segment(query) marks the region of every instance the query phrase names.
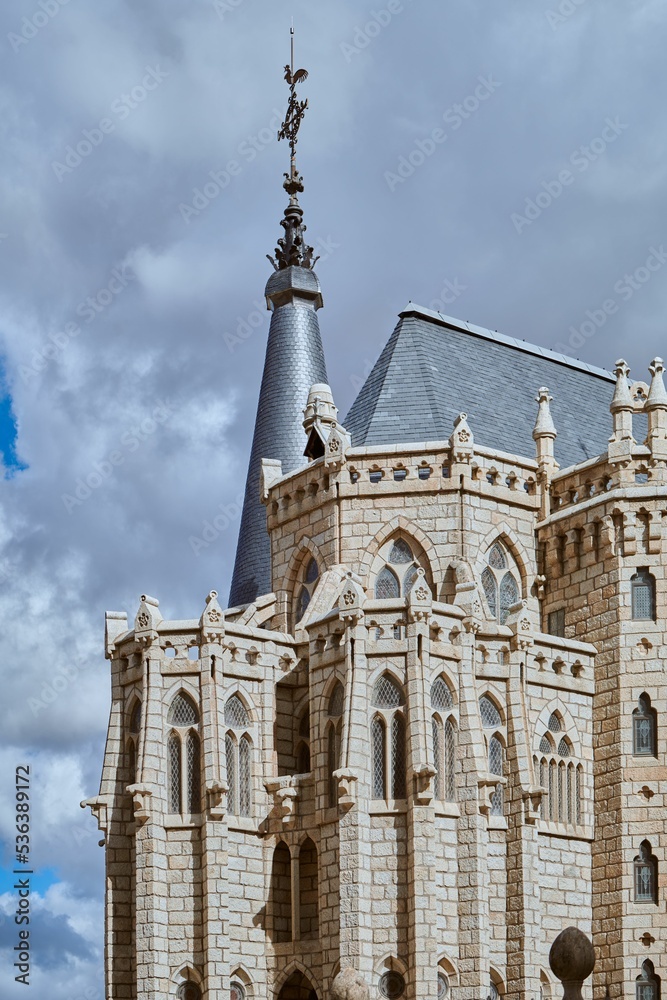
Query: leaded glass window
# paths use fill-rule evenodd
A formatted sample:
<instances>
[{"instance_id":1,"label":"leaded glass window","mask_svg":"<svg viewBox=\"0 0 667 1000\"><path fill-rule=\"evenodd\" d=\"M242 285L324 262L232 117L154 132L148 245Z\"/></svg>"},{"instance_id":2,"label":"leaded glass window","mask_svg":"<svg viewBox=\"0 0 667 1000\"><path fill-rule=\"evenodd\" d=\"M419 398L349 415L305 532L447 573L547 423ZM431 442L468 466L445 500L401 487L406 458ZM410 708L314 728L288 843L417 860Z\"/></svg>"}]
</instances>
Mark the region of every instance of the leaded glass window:
<instances>
[{"instance_id":1,"label":"leaded glass window","mask_svg":"<svg viewBox=\"0 0 667 1000\"><path fill-rule=\"evenodd\" d=\"M653 963L647 960L643 963L641 975L637 977L636 984L636 1000L660 1000L660 986L659 979L655 976Z\"/></svg>"},{"instance_id":2,"label":"leaded glass window","mask_svg":"<svg viewBox=\"0 0 667 1000\"><path fill-rule=\"evenodd\" d=\"M302 620L309 606L318 582L320 575L319 566L315 558L310 557L303 567L298 578L296 590L295 625Z\"/></svg>"},{"instance_id":3,"label":"leaded glass window","mask_svg":"<svg viewBox=\"0 0 667 1000\"><path fill-rule=\"evenodd\" d=\"M406 795L406 757L405 734L405 721L401 713L395 713L392 719L391 742L392 784L392 799L404 799Z\"/></svg>"},{"instance_id":4,"label":"leaded glass window","mask_svg":"<svg viewBox=\"0 0 667 1000\"><path fill-rule=\"evenodd\" d=\"M418 568L414 565L407 570L404 578L403 587L403 596L408 596L412 590L413 587L419 577Z\"/></svg>"},{"instance_id":5,"label":"leaded glass window","mask_svg":"<svg viewBox=\"0 0 667 1000\"><path fill-rule=\"evenodd\" d=\"M193 730L188 734L187 741L187 778L188 800L188 811L192 814L201 812L200 771L200 745L198 736Z\"/></svg>"},{"instance_id":6,"label":"leaded glass window","mask_svg":"<svg viewBox=\"0 0 667 1000\"><path fill-rule=\"evenodd\" d=\"M508 572L502 578L499 591L500 595L500 624L505 624L511 609L519 601L519 593L518 586L514 577Z\"/></svg>"},{"instance_id":7,"label":"leaded glass window","mask_svg":"<svg viewBox=\"0 0 667 1000\"><path fill-rule=\"evenodd\" d=\"M552 713L549 718L548 723L548 728L550 732L555 733L560 733L562 730L562 723L560 717L557 713Z\"/></svg>"},{"instance_id":8,"label":"leaded glass window","mask_svg":"<svg viewBox=\"0 0 667 1000\"><path fill-rule=\"evenodd\" d=\"M438 677L433 684L431 688L431 704L433 709L437 711L445 711L453 708L453 699L451 691L448 685L442 677Z\"/></svg>"},{"instance_id":9,"label":"leaded glass window","mask_svg":"<svg viewBox=\"0 0 667 1000\"><path fill-rule=\"evenodd\" d=\"M446 1000L449 993L449 980L441 971L438 975L438 985L437 996L438 1000Z\"/></svg>"},{"instance_id":10,"label":"leaded glass window","mask_svg":"<svg viewBox=\"0 0 667 1000\"><path fill-rule=\"evenodd\" d=\"M184 694L179 694L172 703L168 718L169 724L178 727L189 727L198 724L199 720L198 712L193 702L190 697Z\"/></svg>"},{"instance_id":11,"label":"leaded glass window","mask_svg":"<svg viewBox=\"0 0 667 1000\"><path fill-rule=\"evenodd\" d=\"M634 860L635 886L635 902L649 902L653 903L657 901L656 884L657 865L649 842L645 841L641 844L639 854Z\"/></svg>"},{"instance_id":12,"label":"leaded glass window","mask_svg":"<svg viewBox=\"0 0 667 1000\"><path fill-rule=\"evenodd\" d=\"M186 982L179 987L177 995L179 1000L201 1000L202 995L199 986L193 982Z\"/></svg>"},{"instance_id":13,"label":"leaded glass window","mask_svg":"<svg viewBox=\"0 0 667 1000\"><path fill-rule=\"evenodd\" d=\"M488 1000L499 1000L499 992L497 987L493 980L490 980L489 987L489 993Z\"/></svg>"},{"instance_id":14,"label":"leaded glass window","mask_svg":"<svg viewBox=\"0 0 667 1000\"><path fill-rule=\"evenodd\" d=\"M179 737L175 734L171 734L168 741L169 807L169 812L173 814L181 814L181 743Z\"/></svg>"},{"instance_id":15,"label":"leaded glass window","mask_svg":"<svg viewBox=\"0 0 667 1000\"><path fill-rule=\"evenodd\" d=\"M399 538L393 544L389 556L389 562L393 564L406 564L413 561L413 553L410 547L406 541Z\"/></svg>"},{"instance_id":16,"label":"leaded glass window","mask_svg":"<svg viewBox=\"0 0 667 1000\"><path fill-rule=\"evenodd\" d=\"M395 971L391 971L382 975L379 984L379 991L381 996L387 1000L398 1000L405 994L405 981L402 975Z\"/></svg>"},{"instance_id":17,"label":"leaded glass window","mask_svg":"<svg viewBox=\"0 0 667 1000\"><path fill-rule=\"evenodd\" d=\"M227 796L227 809L229 814L234 815L238 815L238 804L237 791L238 783L237 750L234 738L228 734L225 739L227 780L228 789Z\"/></svg>"},{"instance_id":18,"label":"leaded glass window","mask_svg":"<svg viewBox=\"0 0 667 1000\"><path fill-rule=\"evenodd\" d=\"M339 765L339 737L333 724L330 724L328 730L327 749L328 771L328 804L331 809L337 805L337 781L334 774Z\"/></svg>"},{"instance_id":19,"label":"leaded glass window","mask_svg":"<svg viewBox=\"0 0 667 1000\"><path fill-rule=\"evenodd\" d=\"M655 620L655 579L647 569L641 569L631 578L632 616L633 620Z\"/></svg>"},{"instance_id":20,"label":"leaded glass window","mask_svg":"<svg viewBox=\"0 0 667 1000\"><path fill-rule=\"evenodd\" d=\"M251 813L251 745L247 736L242 736L239 742L239 814L244 817L249 817Z\"/></svg>"},{"instance_id":21,"label":"leaded glass window","mask_svg":"<svg viewBox=\"0 0 667 1000\"><path fill-rule=\"evenodd\" d=\"M482 573L481 580L490 615L501 624L505 624L511 608L520 600L520 591L516 573L512 571L507 554L501 544L497 541L491 548L487 554L486 560L487 564Z\"/></svg>"},{"instance_id":22,"label":"leaded glass window","mask_svg":"<svg viewBox=\"0 0 667 1000\"><path fill-rule=\"evenodd\" d=\"M453 720L449 718L445 721L444 734L445 739L444 754L445 767L444 774L444 783L445 801L452 802L456 800L455 785L456 736L456 732Z\"/></svg>"},{"instance_id":23,"label":"leaded glass window","mask_svg":"<svg viewBox=\"0 0 667 1000\"><path fill-rule=\"evenodd\" d=\"M483 696L479 702L480 713L482 724L484 728L495 728L501 726L502 722L500 714L496 706L490 698Z\"/></svg>"},{"instance_id":24,"label":"leaded glass window","mask_svg":"<svg viewBox=\"0 0 667 1000\"><path fill-rule=\"evenodd\" d=\"M329 706L328 713L330 718L337 718L342 716L344 707L344 690L343 685L339 682L337 682L331 695L329 702Z\"/></svg>"},{"instance_id":25,"label":"leaded glass window","mask_svg":"<svg viewBox=\"0 0 667 1000\"><path fill-rule=\"evenodd\" d=\"M310 602L311 596L307 588L302 586L299 596L298 605L298 622L302 619L307 609Z\"/></svg>"},{"instance_id":26,"label":"leaded glass window","mask_svg":"<svg viewBox=\"0 0 667 1000\"><path fill-rule=\"evenodd\" d=\"M504 749L501 742L497 737L493 736L489 741L488 764L489 771L492 775L503 776L504 768ZM502 783L498 783L495 788L492 794L490 803L491 807L490 811L492 816L502 816L504 812L504 792Z\"/></svg>"},{"instance_id":27,"label":"leaded glass window","mask_svg":"<svg viewBox=\"0 0 667 1000\"><path fill-rule=\"evenodd\" d=\"M224 715L225 725L238 730L246 729L250 724L250 720L247 709L241 700L237 695L233 695L227 701L225 705Z\"/></svg>"},{"instance_id":28,"label":"leaded glass window","mask_svg":"<svg viewBox=\"0 0 667 1000\"><path fill-rule=\"evenodd\" d=\"M397 708L403 704L403 694L401 689L397 683L388 675L384 673L376 682L373 690L372 701L372 705L377 708L388 709Z\"/></svg>"},{"instance_id":29,"label":"leaded glass window","mask_svg":"<svg viewBox=\"0 0 667 1000\"><path fill-rule=\"evenodd\" d=\"M373 799L385 799L385 732L386 728L384 722L378 717L374 717L372 724L371 738L372 752L372 767Z\"/></svg>"},{"instance_id":30,"label":"leaded glass window","mask_svg":"<svg viewBox=\"0 0 667 1000\"><path fill-rule=\"evenodd\" d=\"M384 567L377 577L375 592L376 599L380 600L397 599L400 595L400 590L398 578L392 570L388 567Z\"/></svg>"},{"instance_id":31,"label":"leaded glass window","mask_svg":"<svg viewBox=\"0 0 667 1000\"><path fill-rule=\"evenodd\" d=\"M633 754L639 756L655 756L656 750L656 714L651 705L651 698L646 694L642 694L638 701L638 706L633 713Z\"/></svg>"},{"instance_id":32,"label":"leaded glass window","mask_svg":"<svg viewBox=\"0 0 667 1000\"><path fill-rule=\"evenodd\" d=\"M231 984L230 993L230 1000L246 1000L246 992L242 984L237 981L233 981Z\"/></svg>"},{"instance_id":33,"label":"leaded glass window","mask_svg":"<svg viewBox=\"0 0 667 1000\"><path fill-rule=\"evenodd\" d=\"M315 559L311 558L307 566L305 576L305 580L307 584L312 584L319 578L319 570L318 565Z\"/></svg>"},{"instance_id":34,"label":"leaded glass window","mask_svg":"<svg viewBox=\"0 0 667 1000\"><path fill-rule=\"evenodd\" d=\"M132 711L130 718L129 731L133 734L137 734L140 732L141 720L141 702L137 701Z\"/></svg>"},{"instance_id":35,"label":"leaded glass window","mask_svg":"<svg viewBox=\"0 0 667 1000\"><path fill-rule=\"evenodd\" d=\"M432 717L432 735L434 764L436 772L434 778L434 795L436 800L442 801L444 797L444 735L441 721L436 717Z\"/></svg>"},{"instance_id":36,"label":"leaded glass window","mask_svg":"<svg viewBox=\"0 0 667 1000\"><path fill-rule=\"evenodd\" d=\"M571 752L570 743L564 738L559 741L557 751L560 757L569 757Z\"/></svg>"},{"instance_id":37,"label":"leaded glass window","mask_svg":"<svg viewBox=\"0 0 667 1000\"><path fill-rule=\"evenodd\" d=\"M549 753L553 752L553 745L551 740L546 733L541 739L539 746L540 753Z\"/></svg>"}]
</instances>

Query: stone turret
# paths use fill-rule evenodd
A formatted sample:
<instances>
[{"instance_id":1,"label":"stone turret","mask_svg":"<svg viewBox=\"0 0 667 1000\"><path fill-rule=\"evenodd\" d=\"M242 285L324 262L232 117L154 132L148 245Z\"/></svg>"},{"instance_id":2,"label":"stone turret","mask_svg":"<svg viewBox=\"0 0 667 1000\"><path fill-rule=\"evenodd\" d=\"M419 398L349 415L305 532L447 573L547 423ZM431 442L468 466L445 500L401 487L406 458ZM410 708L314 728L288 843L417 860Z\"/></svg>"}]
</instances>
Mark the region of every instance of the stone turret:
<instances>
[{"instance_id":1,"label":"stone turret","mask_svg":"<svg viewBox=\"0 0 667 1000\"><path fill-rule=\"evenodd\" d=\"M270 549L266 526L266 513L260 499L262 459L280 462L283 475L304 464L303 441L303 416L311 386L328 382L317 313L323 304L319 281L314 271L313 249L306 244L302 210L297 195L303 190L303 182L296 168L295 156L296 138L307 102L298 103L295 92L296 81L304 71L286 76L291 92L287 116L278 138L289 139L292 153L290 173L285 175L284 187L290 199L281 223L285 235L278 240L274 258L268 257L275 269L265 288L267 307L272 314L245 493L241 524L229 602L233 606L248 604L270 590Z\"/></svg>"}]
</instances>

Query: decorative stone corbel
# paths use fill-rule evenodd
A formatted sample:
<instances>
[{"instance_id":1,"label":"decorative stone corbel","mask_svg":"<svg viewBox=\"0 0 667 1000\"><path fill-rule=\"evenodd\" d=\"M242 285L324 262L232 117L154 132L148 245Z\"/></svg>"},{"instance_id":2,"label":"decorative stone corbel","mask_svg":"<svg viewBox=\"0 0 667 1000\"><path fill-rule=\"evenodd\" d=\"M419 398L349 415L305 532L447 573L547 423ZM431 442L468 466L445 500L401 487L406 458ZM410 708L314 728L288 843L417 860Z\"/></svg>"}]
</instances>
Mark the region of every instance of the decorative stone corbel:
<instances>
[{"instance_id":1,"label":"decorative stone corbel","mask_svg":"<svg viewBox=\"0 0 667 1000\"><path fill-rule=\"evenodd\" d=\"M223 820L226 806L226 797L228 790L228 786L221 781L215 780L206 785L208 813L212 820Z\"/></svg>"},{"instance_id":2,"label":"decorative stone corbel","mask_svg":"<svg viewBox=\"0 0 667 1000\"><path fill-rule=\"evenodd\" d=\"M547 789L541 786L531 786L521 792L524 803L525 819L528 824L534 825L540 818L540 813L543 796L547 793Z\"/></svg>"},{"instance_id":3,"label":"decorative stone corbel","mask_svg":"<svg viewBox=\"0 0 667 1000\"><path fill-rule=\"evenodd\" d=\"M211 643L221 642L225 633L225 621L223 611L218 601L218 595L213 589L206 598L206 606L200 620L200 626L203 641Z\"/></svg>"},{"instance_id":4,"label":"decorative stone corbel","mask_svg":"<svg viewBox=\"0 0 667 1000\"><path fill-rule=\"evenodd\" d=\"M474 454L474 437L467 420L467 414L462 412L454 419L454 431L450 438L449 442L453 461L457 463L469 464Z\"/></svg>"},{"instance_id":5,"label":"decorative stone corbel","mask_svg":"<svg viewBox=\"0 0 667 1000\"><path fill-rule=\"evenodd\" d=\"M491 800L497 784L507 785L507 778L486 772L478 777L479 799L479 811L482 815L489 816L491 811Z\"/></svg>"},{"instance_id":6,"label":"decorative stone corbel","mask_svg":"<svg viewBox=\"0 0 667 1000\"><path fill-rule=\"evenodd\" d=\"M432 612L432 593L426 581L424 569L419 567L417 571L417 577L408 596L408 616L411 621L416 622L429 622Z\"/></svg>"},{"instance_id":7,"label":"decorative stone corbel","mask_svg":"<svg viewBox=\"0 0 667 1000\"><path fill-rule=\"evenodd\" d=\"M437 772L431 765L423 764L418 766L414 773L414 782L415 786L414 790L415 800L417 804L424 805L429 805L432 801L434 796L433 787L433 779Z\"/></svg>"},{"instance_id":8,"label":"decorative stone corbel","mask_svg":"<svg viewBox=\"0 0 667 1000\"><path fill-rule=\"evenodd\" d=\"M296 820L296 806L299 793L298 786L294 775L264 781L265 788L274 798L274 805L278 816L286 829L292 828Z\"/></svg>"},{"instance_id":9,"label":"decorative stone corbel","mask_svg":"<svg viewBox=\"0 0 667 1000\"><path fill-rule=\"evenodd\" d=\"M132 795L135 821L140 825L146 822L150 817L150 798L153 792L147 786L139 784L128 785L127 791Z\"/></svg>"},{"instance_id":10,"label":"decorative stone corbel","mask_svg":"<svg viewBox=\"0 0 667 1000\"><path fill-rule=\"evenodd\" d=\"M268 499L270 490L273 486L282 476L282 464L280 460L270 459L263 458L261 463L260 478L260 500L265 503Z\"/></svg>"},{"instance_id":11,"label":"decorative stone corbel","mask_svg":"<svg viewBox=\"0 0 667 1000\"><path fill-rule=\"evenodd\" d=\"M142 595L140 606L136 615L134 625L136 641L142 645L147 646L157 640L158 636L157 630L160 623L163 619L159 609L159 601L147 595Z\"/></svg>"},{"instance_id":12,"label":"decorative stone corbel","mask_svg":"<svg viewBox=\"0 0 667 1000\"><path fill-rule=\"evenodd\" d=\"M339 617L341 621L348 625L354 626L363 621L364 613L363 609L364 597L363 591L353 578L351 573L348 573L345 581L338 601Z\"/></svg>"},{"instance_id":13,"label":"decorative stone corbel","mask_svg":"<svg viewBox=\"0 0 667 1000\"><path fill-rule=\"evenodd\" d=\"M472 580L465 582L457 582L454 605L461 608L464 612L463 624L466 632L478 633L482 626L485 615L476 582Z\"/></svg>"},{"instance_id":14,"label":"decorative stone corbel","mask_svg":"<svg viewBox=\"0 0 667 1000\"><path fill-rule=\"evenodd\" d=\"M106 612L105 617L105 651L107 659L111 659L115 648L115 642L118 637L128 631L127 612Z\"/></svg>"},{"instance_id":15,"label":"decorative stone corbel","mask_svg":"<svg viewBox=\"0 0 667 1000\"><path fill-rule=\"evenodd\" d=\"M623 511L623 552L624 556L634 556L637 552L637 525L636 512L632 510Z\"/></svg>"},{"instance_id":16,"label":"decorative stone corbel","mask_svg":"<svg viewBox=\"0 0 667 1000\"><path fill-rule=\"evenodd\" d=\"M510 644L512 649L527 650L533 645L534 635L537 630L537 626L533 619L534 617L531 611L527 600L521 600L511 607L506 624L512 631L512 638Z\"/></svg>"},{"instance_id":17,"label":"decorative stone corbel","mask_svg":"<svg viewBox=\"0 0 667 1000\"><path fill-rule=\"evenodd\" d=\"M546 595L546 585L547 579L545 575L540 574L535 576L534 585L534 593L538 600L543 600Z\"/></svg>"},{"instance_id":18,"label":"decorative stone corbel","mask_svg":"<svg viewBox=\"0 0 667 1000\"><path fill-rule=\"evenodd\" d=\"M358 775L348 768L341 768L333 771L333 777L338 781L338 804L345 812L355 805L357 798Z\"/></svg>"},{"instance_id":19,"label":"decorative stone corbel","mask_svg":"<svg viewBox=\"0 0 667 1000\"><path fill-rule=\"evenodd\" d=\"M89 808L93 816L96 820L98 824L98 829L106 836L108 829L108 804L105 798L99 796L79 802L82 809Z\"/></svg>"}]
</instances>

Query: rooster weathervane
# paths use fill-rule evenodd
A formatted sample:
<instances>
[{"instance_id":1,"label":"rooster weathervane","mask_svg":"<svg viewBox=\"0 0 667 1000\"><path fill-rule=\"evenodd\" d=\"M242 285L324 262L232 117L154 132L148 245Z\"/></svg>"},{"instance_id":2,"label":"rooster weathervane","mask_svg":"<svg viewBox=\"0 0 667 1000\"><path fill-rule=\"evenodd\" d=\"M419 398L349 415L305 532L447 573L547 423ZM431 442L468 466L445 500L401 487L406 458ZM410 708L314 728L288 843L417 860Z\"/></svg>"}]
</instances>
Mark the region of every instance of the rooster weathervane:
<instances>
[{"instance_id":1,"label":"rooster weathervane","mask_svg":"<svg viewBox=\"0 0 667 1000\"><path fill-rule=\"evenodd\" d=\"M285 66L285 80L290 88L290 96L285 119L278 134L278 140L286 139L289 143L291 156L291 167L290 174L285 174L285 188L292 197L303 190L303 184L296 168L296 150L299 130L308 106L308 101L299 101L296 91L297 84L308 79L308 72L304 69L294 70L294 28L293 23L290 30L291 46L291 62Z\"/></svg>"}]
</instances>

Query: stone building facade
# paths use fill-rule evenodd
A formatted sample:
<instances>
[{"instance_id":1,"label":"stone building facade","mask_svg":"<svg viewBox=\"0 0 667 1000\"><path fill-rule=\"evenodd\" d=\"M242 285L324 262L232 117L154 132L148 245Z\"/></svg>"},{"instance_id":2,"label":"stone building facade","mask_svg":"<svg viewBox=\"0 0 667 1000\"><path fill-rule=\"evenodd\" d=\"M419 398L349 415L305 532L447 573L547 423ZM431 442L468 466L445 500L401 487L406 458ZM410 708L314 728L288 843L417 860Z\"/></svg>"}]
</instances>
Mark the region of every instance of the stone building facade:
<instances>
[{"instance_id":1,"label":"stone building facade","mask_svg":"<svg viewBox=\"0 0 667 1000\"><path fill-rule=\"evenodd\" d=\"M195 619L165 621L155 598L143 596L133 622L123 613L107 613L106 652L111 665L111 712L100 794L90 802L106 845L106 976L111 1000L324 1000L328 998L548 998L555 995L548 947L563 928L573 924L592 936L598 957L593 995L658 1000L667 936L665 897L667 685L664 681L667 519L667 401L661 360L652 361L650 383L632 382L622 361L609 373L410 305L343 424L327 384L309 379L325 371L317 315L323 301L293 192L275 270L266 290L271 326L233 588L242 598L226 609L212 590Z\"/></svg>"}]
</instances>

